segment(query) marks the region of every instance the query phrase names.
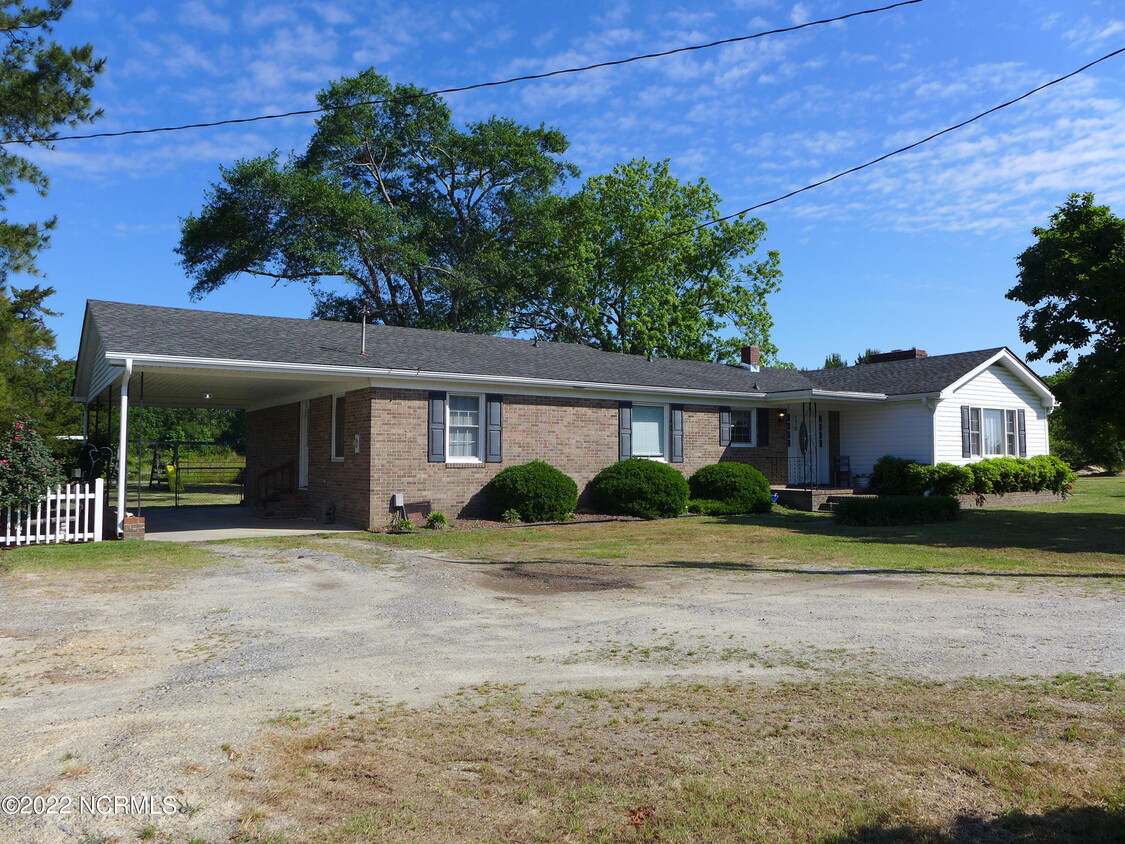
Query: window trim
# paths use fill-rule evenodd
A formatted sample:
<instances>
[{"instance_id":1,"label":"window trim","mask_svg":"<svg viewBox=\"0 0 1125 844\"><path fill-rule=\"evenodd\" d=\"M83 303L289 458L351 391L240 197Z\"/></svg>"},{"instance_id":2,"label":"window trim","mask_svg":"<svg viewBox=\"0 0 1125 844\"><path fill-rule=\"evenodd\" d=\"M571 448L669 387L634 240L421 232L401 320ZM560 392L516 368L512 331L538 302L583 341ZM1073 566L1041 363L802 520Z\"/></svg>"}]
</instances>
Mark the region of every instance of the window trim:
<instances>
[{"instance_id":1,"label":"window trim","mask_svg":"<svg viewBox=\"0 0 1125 844\"><path fill-rule=\"evenodd\" d=\"M447 392L445 400L445 462L468 464L484 463L484 440L487 430L486 417L487 407L485 394L479 393ZM477 447L475 456L452 456L452 433L454 428L450 420L451 404L454 397L474 398L477 402L477 408L478 422L476 426L478 432L477 441ZM455 426L459 427L471 427L469 426Z\"/></svg>"},{"instance_id":2,"label":"window trim","mask_svg":"<svg viewBox=\"0 0 1125 844\"><path fill-rule=\"evenodd\" d=\"M969 406L970 436L970 458L989 459L1000 457L1019 457L1019 409L990 406ZM995 453L986 451L985 414L990 411L1000 414L1001 420L1000 440L1004 451ZM1013 427L1009 431L1009 424Z\"/></svg>"},{"instance_id":3,"label":"window trim","mask_svg":"<svg viewBox=\"0 0 1125 844\"><path fill-rule=\"evenodd\" d=\"M757 447L758 437L758 407L731 407L730 411L731 417L731 435L729 447L736 448L752 448ZM749 415L750 419L750 441L745 441L735 440L734 431L736 427L734 420L736 413L744 413Z\"/></svg>"},{"instance_id":4,"label":"window trim","mask_svg":"<svg viewBox=\"0 0 1125 844\"><path fill-rule=\"evenodd\" d=\"M345 415L344 423L346 427L346 394L341 393L331 395L331 436L330 441L331 445L330 456L331 462L344 462L346 451L345 447L346 433L338 439L338 424L339 400L344 399Z\"/></svg>"},{"instance_id":5,"label":"window trim","mask_svg":"<svg viewBox=\"0 0 1125 844\"><path fill-rule=\"evenodd\" d=\"M669 462L669 453L671 433L670 405L666 403L644 402L633 402L631 406L630 426L631 434L631 456L635 457L663 462ZM653 407L660 408L662 412L661 433L661 446L662 452L658 454L638 454L636 448L636 412L637 407Z\"/></svg>"}]
</instances>

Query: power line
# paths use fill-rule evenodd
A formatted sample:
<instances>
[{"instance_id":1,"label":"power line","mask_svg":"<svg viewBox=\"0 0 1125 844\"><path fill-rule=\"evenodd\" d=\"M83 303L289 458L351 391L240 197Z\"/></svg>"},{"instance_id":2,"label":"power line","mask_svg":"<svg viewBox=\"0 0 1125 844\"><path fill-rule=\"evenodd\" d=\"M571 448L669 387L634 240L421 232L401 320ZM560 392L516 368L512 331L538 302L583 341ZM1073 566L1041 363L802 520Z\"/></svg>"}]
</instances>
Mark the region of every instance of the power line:
<instances>
[{"instance_id":1,"label":"power line","mask_svg":"<svg viewBox=\"0 0 1125 844\"><path fill-rule=\"evenodd\" d=\"M926 0L903 0L892 4L747 35L604 62L493 81L418 93L413 95L372 100L342 105L328 106L247 117L161 127L54 137L44 136L25 139L0 141L0 146L18 143L52 142L110 138L180 131L250 123L316 114L365 106L373 106L433 97L561 76L621 65L753 40L772 35L788 33L917 4Z\"/></svg>"},{"instance_id":2,"label":"power line","mask_svg":"<svg viewBox=\"0 0 1125 844\"><path fill-rule=\"evenodd\" d=\"M1119 48L1075 70L1032 89L1017 97L988 109L972 117L950 126L916 141L858 165L784 194L737 211L705 222L689 228L667 234L653 240L627 247L624 251L632 251L644 249L673 238L692 233L762 208L772 205L870 167L916 148L1026 99L1048 88L1078 75L1100 63L1125 53L1125 48ZM554 272L594 262L597 258L579 260L550 268L547 272Z\"/></svg>"}]
</instances>

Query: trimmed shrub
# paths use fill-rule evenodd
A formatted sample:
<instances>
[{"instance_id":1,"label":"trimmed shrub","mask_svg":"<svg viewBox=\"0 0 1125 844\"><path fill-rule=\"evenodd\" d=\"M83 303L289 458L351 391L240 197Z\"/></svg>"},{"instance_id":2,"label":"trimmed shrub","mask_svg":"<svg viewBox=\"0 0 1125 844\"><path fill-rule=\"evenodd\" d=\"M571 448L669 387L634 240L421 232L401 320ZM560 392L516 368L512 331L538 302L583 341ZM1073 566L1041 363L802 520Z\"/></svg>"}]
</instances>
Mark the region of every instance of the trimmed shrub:
<instances>
[{"instance_id":1,"label":"trimmed shrub","mask_svg":"<svg viewBox=\"0 0 1125 844\"><path fill-rule=\"evenodd\" d=\"M1046 490L1062 495L1068 494L1077 476L1068 464L1056 456L1050 455L1040 455L1030 459L1031 477L1036 490Z\"/></svg>"},{"instance_id":2,"label":"trimmed shrub","mask_svg":"<svg viewBox=\"0 0 1125 844\"><path fill-rule=\"evenodd\" d=\"M886 455L877 460L873 467L871 482L874 489L881 495L910 495L910 479L907 473L908 466L917 465L914 461Z\"/></svg>"},{"instance_id":3,"label":"trimmed shrub","mask_svg":"<svg viewBox=\"0 0 1125 844\"><path fill-rule=\"evenodd\" d=\"M576 481L546 462L536 460L526 464L508 467L497 474L490 483L490 497L496 512L502 514L512 511L518 514L519 519L526 522L557 521L564 520L577 506L578 492Z\"/></svg>"},{"instance_id":4,"label":"trimmed shrub","mask_svg":"<svg viewBox=\"0 0 1125 844\"><path fill-rule=\"evenodd\" d=\"M688 483L680 472L667 464L641 458L629 458L606 467L593 478L589 488L594 507L607 514L634 516L647 519L675 517L683 513L689 496Z\"/></svg>"},{"instance_id":5,"label":"trimmed shrub","mask_svg":"<svg viewBox=\"0 0 1125 844\"><path fill-rule=\"evenodd\" d=\"M953 520L960 516L960 503L958 499L947 496L932 495L928 496L898 496L875 498L853 497L840 500L835 506L835 521L841 525L869 526L911 525Z\"/></svg>"},{"instance_id":6,"label":"trimmed shrub","mask_svg":"<svg viewBox=\"0 0 1125 844\"><path fill-rule=\"evenodd\" d=\"M1076 476L1069 466L1057 457L1045 455L1030 458L1004 457L990 458L963 466L941 463L931 466L887 455L876 461L872 476L872 485L880 495L892 496L934 494L947 496L969 494L985 495L1029 491L1048 491L1063 495L1067 495Z\"/></svg>"},{"instance_id":7,"label":"trimmed shrub","mask_svg":"<svg viewBox=\"0 0 1125 844\"><path fill-rule=\"evenodd\" d=\"M709 510L696 510L713 515L729 515L770 512L772 505L771 491L768 481L760 471L746 464L731 462L723 462L702 467L694 473L688 481L691 496L697 504L707 503ZM716 503L724 508L725 512L718 512L715 508Z\"/></svg>"},{"instance_id":8,"label":"trimmed shrub","mask_svg":"<svg viewBox=\"0 0 1125 844\"><path fill-rule=\"evenodd\" d=\"M910 462L904 469L906 494L915 496L920 495L933 494L949 496L967 494L972 491L973 475L969 468L941 462L935 466L914 463Z\"/></svg>"}]
</instances>

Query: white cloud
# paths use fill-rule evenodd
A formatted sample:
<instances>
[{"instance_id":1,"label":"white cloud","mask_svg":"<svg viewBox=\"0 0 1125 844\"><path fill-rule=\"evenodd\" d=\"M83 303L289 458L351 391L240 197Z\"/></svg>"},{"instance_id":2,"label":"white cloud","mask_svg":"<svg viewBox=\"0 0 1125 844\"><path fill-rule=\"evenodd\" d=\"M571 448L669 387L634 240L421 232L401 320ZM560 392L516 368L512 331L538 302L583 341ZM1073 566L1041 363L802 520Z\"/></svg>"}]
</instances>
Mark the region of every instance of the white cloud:
<instances>
[{"instance_id":1,"label":"white cloud","mask_svg":"<svg viewBox=\"0 0 1125 844\"><path fill-rule=\"evenodd\" d=\"M181 6L178 18L179 22L187 27L202 29L213 32L224 34L230 32L230 22L228 18L212 10L201 0L189 0Z\"/></svg>"}]
</instances>

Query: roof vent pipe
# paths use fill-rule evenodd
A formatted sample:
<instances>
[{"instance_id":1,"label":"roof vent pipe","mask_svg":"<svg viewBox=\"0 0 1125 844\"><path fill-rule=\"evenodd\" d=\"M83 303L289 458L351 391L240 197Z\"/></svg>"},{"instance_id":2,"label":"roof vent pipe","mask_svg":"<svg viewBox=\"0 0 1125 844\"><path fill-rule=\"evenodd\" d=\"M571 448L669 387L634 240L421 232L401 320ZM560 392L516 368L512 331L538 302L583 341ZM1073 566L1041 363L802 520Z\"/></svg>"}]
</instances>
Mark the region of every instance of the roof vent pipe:
<instances>
[{"instance_id":1,"label":"roof vent pipe","mask_svg":"<svg viewBox=\"0 0 1125 844\"><path fill-rule=\"evenodd\" d=\"M361 319L361 349L360 356L366 356L366 323L368 311L368 306L366 300L363 304Z\"/></svg>"}]
</instances>

